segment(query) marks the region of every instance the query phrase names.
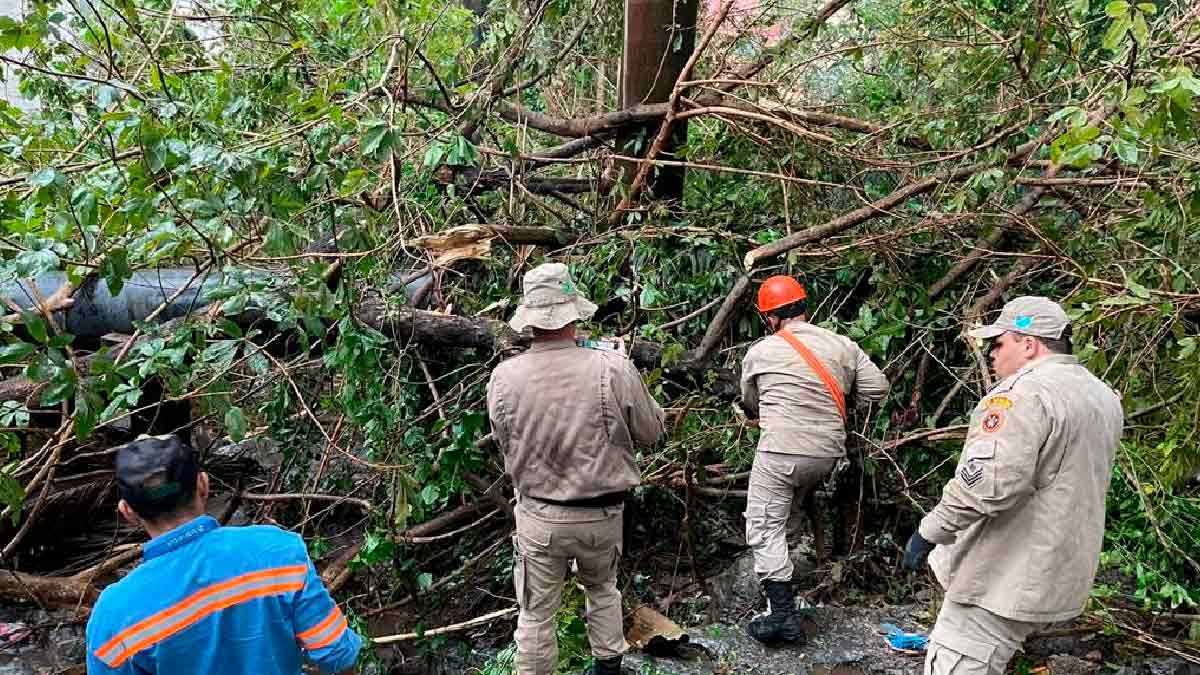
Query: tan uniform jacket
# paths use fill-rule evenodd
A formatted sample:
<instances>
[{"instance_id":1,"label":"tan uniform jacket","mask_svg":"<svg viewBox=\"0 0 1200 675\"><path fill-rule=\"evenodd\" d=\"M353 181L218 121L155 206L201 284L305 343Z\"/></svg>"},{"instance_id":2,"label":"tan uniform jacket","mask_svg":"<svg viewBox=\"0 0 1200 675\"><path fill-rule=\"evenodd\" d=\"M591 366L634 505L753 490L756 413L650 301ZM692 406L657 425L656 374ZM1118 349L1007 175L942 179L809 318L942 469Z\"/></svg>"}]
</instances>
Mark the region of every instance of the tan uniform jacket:
<instances>
[{"instance_id":1,"label":"tan uniform jacket","mask_svg":"<svg viewBox=\"0 0 1200 675\"><path fill-rule=\"evenodd\" d=\"M614 353L577 347L573 340L537 343L526 352L499 364L492 373L487 392L489 414L495 439L505 455L505 467L520 495L559 501L579 500L628 489L639 484L640 474L633 451L635 443L648 444L657 441L663 431L664 414L647 389L635 367L626 357Z\"/></svg>"},{"instance_id":2,"label":"tan uniform jacket","mask_svg":"<svg viewBox=\"0 0 1200 675\"><path fill-rule=\"evenodd\" d=\"M751 347L744 358L741 377L742 407L750 417L759 417L761 432L757 450L822 458L838 458L845 455L845 427L839 412L825 384L789 343L780 337L772 335L761 340ZM786 323L786 328L802 341L818 358L841 387L849 404L852 396L859 401L875 401L883 399L889 388L888 380L857 344L850 339L804 321L794 319Z\"/></svg>"},{"instance_id":3,"label":"tan uniform jacket","mask_svg":"<svg viewBox=\"0 0 1200 675\"><path fill-rule=\"evenodd\" d=\"M1122 434L1123 414L1119 396L1070 355L1052 355L1035 361L999 383L974 410L955 478L945 486L940 503L920 522L920 535L939 545L929 559L936 576L953 602L978 606L1011 620L1052 623L1081 614L1094 580L1103 541L1106 497L1114 457Z\"/></svg>"}]
</instances>

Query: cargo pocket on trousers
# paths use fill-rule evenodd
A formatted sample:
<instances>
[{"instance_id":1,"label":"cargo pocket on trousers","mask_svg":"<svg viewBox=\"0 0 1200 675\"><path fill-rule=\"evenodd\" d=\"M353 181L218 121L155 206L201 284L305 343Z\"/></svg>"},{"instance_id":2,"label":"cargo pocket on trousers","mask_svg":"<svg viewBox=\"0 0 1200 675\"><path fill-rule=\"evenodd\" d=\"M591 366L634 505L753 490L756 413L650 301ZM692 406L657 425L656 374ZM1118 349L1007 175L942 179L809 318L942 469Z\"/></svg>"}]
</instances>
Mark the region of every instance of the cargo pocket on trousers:
<instances>
[{"instance_id":1,"label":"cargo pocket on trousers","mask_svg":"<svg viewBox=\"0 0 1200 675\"><path fill-rule=\"evenodd\" d=\"M963 658L961 654L940 645L930 644L924 675L952 675Z\"/></svg>"},{"instance_id":2,"label":"cargo pocket on trousers","mask_svg":"<svg viewBox=\"0 0 1200 675\"><path fill-rule=\"evenodd\" d=\"M527 606L526 587L526 557L521 548L517 534L512 534L513 554L513 579L515 595L519 606L523 609Z\"/></svg>"},{"instance_id":3,"label":"cargo pocket on trousers","mask_svg":"<svg viewBox=\"0 0 1200 675\"><path fill-rule=\"evenodd\" d=\"M995 651L995 646L959 635L940 632L936 637L931 636L939 650L931 662L931 675L983 675L992 671L991 661ZM936 662L945 659L940 665Z\"/></svg>"}]
</instances>

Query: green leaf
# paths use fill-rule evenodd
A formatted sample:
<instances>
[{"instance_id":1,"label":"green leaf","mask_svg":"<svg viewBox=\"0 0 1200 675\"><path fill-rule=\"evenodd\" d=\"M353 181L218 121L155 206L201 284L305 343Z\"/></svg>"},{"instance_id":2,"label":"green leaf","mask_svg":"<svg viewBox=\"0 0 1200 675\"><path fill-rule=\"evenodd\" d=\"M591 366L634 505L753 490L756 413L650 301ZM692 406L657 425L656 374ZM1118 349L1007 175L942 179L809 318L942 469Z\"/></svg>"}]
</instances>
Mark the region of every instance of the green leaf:
<instances>
[{"instance_id":1,"label":"green leaf","mask_svg":"<svg viewBox=\"0 0 1200 675\"><path fill-rule=\"evenodd\" d=\"M1122 18L1113 21L1106 32L1102 40L1102 46L1109 51L1117 51L1124 39L1130 27L1130 21L1126 18Z\"/></svg>"},{"instance_id":2,"label":"green leaf","mask_svg":"<svg viewBox=\"0 0 1200 675\"><path fill-rule=\"evenodd\" d=\"M1056 123L1078 112L1082 112L1080 108L1076 106L1067 106L1057 111L1049 117L1047 121L1050 123Z\"/></svg>"},{"instance_id":3,"label":"green leaf","mask_svg":"<svg viewBox=\"0 0 1200 675\"><path fill-rule=\"evenodd\" d=\"M434 143L428 148L423 158L423 164L427 167L435 167L441 164L445 154L445 147L441 144Z\"/></svg>"},{"instance_id":4,"label":"green leaf","mask_svg":"<svg viewBox=\"0 0 1200 675\"><path fill-rule=\"evenodd\" d=\"M1151 295L1149 289L1142 285L1130 279L1126 281L1126 287L1135 297L1143 299L1149 299Z\"/></svg>"},{"instance_id":5,"label":"green leaf","mask_svg":"<svg viewBox=\"0 0 1200 675\"><path fill-rule=\"evenodd\" d=\"M19 522L25 497L25 492L23 487L10 473L14 465L9 465L0 470L0 502L11 509L13 526L16 526Z\"/></svg>"},{"instance_id":6,"label":"green leaf","mask_svg":"<svg viewBox=\"0 0 1200 675\"><path fill-rule=\"evenodd\" d=\"M119 102L121 98L121 91L108 85L101 85L98 90L97 95L97 105L102 111L106 111L115 103Z\"/></svg>"},{"instance_id":7,"label":"green leaf","mask_svg":"<svg viewBox=\"0 0 1200 675\"><path fill-rule=\"evenodd\" d=\"M422 490L420 494L423 503L427 506L431 506L436 503L440 496L439 488L434 484L427 484Z\"/></svg>"},{"instance_id":8,"label":"green leaf","mask_svg":"<svg viewBox=\"0 0 1200 675\"><path fill-rule=\"evenodd\" d=\"M147 145L144 152L144 156L148 169L153 173L158 173L165 167L167 156L167 145L163 142L155 142Z\"/></svg>"},{"instance_id":9,"label":"green leaf","mask_svg":"<svg viewBox=\"0 0 1200 675\"><path fill-rule=\"evenodd\" d=\"M56 252L48 248L22 251L14 259L16 275L25 278L34 278L39 277L49 272L57 271L60 266L60 258Z\"/></svg>"},{"instance_id":10,"label":"green leaf","mask_svg":"<svg viewBox=\"0 0 1200 675\"><path fill-rule=\"evenodd\" d=\"M30 412L25 406L15 401L5 401L0 408L0 425L7 427L18 427L23 428L28 427L30 419Z\"/></svg>"},{"instance_id":11,"label":"green leaf","mask_svg":"<svg viewBox=\"0 0 1200 675\"><path fill-rule=\"evenodd\" d=\"M432 573L424 572L417 575L417 582L420 591L426 591L432 586L433 580Z\"/></svg>"},{"instance_id":12,"label":"green leaf","mask_svg":"<svg viewBox=\"0 0 1200 675\"><path fill-rule=\"evenodd\" d=\"M1119 159L1124 163L1132 165L1138 163L1138 149L1136 143L1120 138L1115 138L1112 143L1113 150Z\"/></svg>"},{"instance_id":13,"label":"green leaf","mask_svg":"<svg viewBox=\"0 0 1200 675\"><path fill-rule=\"evenodd\" d=\"M1149 29L1146 21L1144 15L1140 13L1136 13L1133 17L1132 28L1132 34L1139 45L1144 46L1147 44L1149 37Z\"/></svg>"},{"instance_id":14,"label":"green leaf","mask_svg":"<svg viewBox=\"0 0 1200 675\"><path fill-rule=\"evenodd\" d=\"M1138 306L1147 304L1147 300L1132 297L1127 295L1121 295L1108 298L1097 304L1106 307L1121 306Z\"/></svg>"},{"instance_id":15,"label":"green leaf","mask_svg":"<svg viewBox=\"0 0 1200 675\"><path fill-rule=\"evenodd\" d=\"M46 406L53 406L71 399L75 394L77 379L75 371L69 367L59 369L42 395L41 403Z\"/></svg>"},{"instance_id":16,"label":"green leaf","mask_svg":"<svg viewBox=\"0 0 1200 675\"><path fill-rule=\"evenodd\" d=\"M126 281L132 277L132 272L129 262L128 250L124 248L114 248L109 250L101 264L99 271L100 276L105 282L110 293L114 297L120 294Z\"/></svg>"},{"instance_id":17,"label":"green leaf","mask_svg":"<svg viewBox=\"0 0 1200 675\"><path fill-rule=\"evenodd\" d=\"M1125 0L1115 0L1108 3L1105 8L1105 13L1109 18L1118 19L1124 17L1129 14L1130 7L1131 7L1130 3Z\"/></svg>"},{"instance_id":18,"label":"green leaf","mask_svg":"<svg viewBox=\"0 0 1200 675\"><path fill-rule=\"evenodd\" d=\"M373 156L382 149L389 147L391 143L391 127L385 122L376 122L369 125L365 131L361 143L361 151L366 156Z\"/></svg>"},{"instance_id":19,"label":"green leaf","mask_svg":"<svg viewBox=\"0 0 1200 675\"><path fill-rule=\"evenodd\" d=\"M1176 356L1177 360L1184 360L1190 357L1196 351L1198 344L1197 338L1194 335L1180 339L1177 344L1181 349L1179 354Z\"/></svg>"},{"instance_id":20,"label":"green leaf","mask_svg":"<svg viewBox=\"0 0 1200 675\"><path fill-rule=\"evenodd\" d=\"M1092 143L1075 147L1068 151L1062 154L1060 161L1061 163L1077 169L1082 169L1086 168L1093 162L1100 159L1103 155L1103 149L1099 144Z\"/></svg>"},{"instance_id":21,"label":"green leaf","mask_svg":"<svg viewBox=\"0 0 1200 675\"><path fill-rule=\"evenodd\" d=\"M25 342L14 342L0 347L0 364L10 364L20 362L35 351L35 346Z\"/></svg>"},{"instance_id":22,"label":"green leaf","mask_svg":"<svg viewBox=\"0 0 1200 675\"><path fill-rule=\"evenodd\" d=\"M224 424L231 439L235 442L239 442L245 438L248 428L247 420L241 408L236 406L230 408L226 413L224 419Z\"/></svg>"},{"instance_id":23,"label":"green leaf","mask_svg":"<svg viewBox=\"0 0 1200 675\"><path fill-rule=\"evenodd\" d=\"M85 387L77 391L74 424L74 429L77 440L81 441L87 438L95 428L104 402L97 393Z\"/></svg>"},{"instance_id":24,"label":"green leaf","mask_svg":"<svg viewBox=\"0 0 1200 675\"><path fill-rule=\"evenodd\" d=\"M1136 5L1137 9L1141 12L1145 14L1152 15L1156 15L1158 10L1157 6L1152 3L1144 2Z\"/></svg>"},{"instance_id":25,"label":"green leaf","mask_svg":"<svg viewBox=\"0 0 1200 675\"><path fill-rule=\"evenodd\" d=\"M66 181L61 174L53 168L46 168L29 175L26 179L26 183L31 186L40 189L56 183L62 184Z\"/></svg>"},{"instance_id":26,"label":"green leaf","mask_svg":"<svg viewBox=\"0 0 1200 675\"><path fill-rule=\"evenodd\" d=\"M40 315L28 311L22 313L22 322L33 338L38 342L44 344L48 343L48 335L46 323Z\"/></svg>"}]
</instances>

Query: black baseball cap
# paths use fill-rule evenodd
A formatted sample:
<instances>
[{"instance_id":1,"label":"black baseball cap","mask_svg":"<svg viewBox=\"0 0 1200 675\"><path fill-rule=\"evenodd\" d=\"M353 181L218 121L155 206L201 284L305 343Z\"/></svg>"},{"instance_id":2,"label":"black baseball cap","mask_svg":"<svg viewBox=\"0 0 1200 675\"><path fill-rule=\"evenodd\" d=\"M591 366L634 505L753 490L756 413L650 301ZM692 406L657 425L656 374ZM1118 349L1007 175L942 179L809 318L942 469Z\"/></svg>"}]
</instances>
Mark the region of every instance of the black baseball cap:
<instances>
[{"instance_id":1,"label":"black baseball cap","mask_svg":"<svg viewBox=\"0 0 1200 675\"><path fill-rule=\"evenodd\" d=\"M193 496L199 471L198 455L191 446L175 435L151 436L143 436L119 448L115 463L115 474L121 496L139 516L150 519L173 512Z\"/></svg>"}]
</instances>

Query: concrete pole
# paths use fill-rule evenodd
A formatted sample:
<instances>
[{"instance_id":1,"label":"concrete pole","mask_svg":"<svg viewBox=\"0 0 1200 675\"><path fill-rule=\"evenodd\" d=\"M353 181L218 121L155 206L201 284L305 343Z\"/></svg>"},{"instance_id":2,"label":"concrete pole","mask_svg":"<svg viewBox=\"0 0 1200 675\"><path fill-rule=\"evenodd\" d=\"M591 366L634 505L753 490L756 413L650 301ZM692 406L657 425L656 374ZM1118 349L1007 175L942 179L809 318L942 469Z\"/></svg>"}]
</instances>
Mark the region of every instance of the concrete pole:
<instances>
[{"instance_id":1,"label":"concrete pole","mask_svg":"<svg viewBox=\"0 0 1200 675\"><path fill-rule=\"evenodd\" d=\"M625 0L624 25L624 45L621 70L620 105L624 108L641 103L657 103L666 102L679 75L694 49L699 0ZM646 184L655 197L679 203L683 195L684 168L657 167L653 180ZM618 151L622 154L639 156L645 153L658 131L658 124L650 124L643 127L631 127L618 138ZM672 160L683 160L676 152L686 139L687 121L677 121L660 158ZM626 162L621 172L626 183L632 180L637 168ZM634 152L634 146L640 134L642 146Z\"/></svg>"}]
</instances>

